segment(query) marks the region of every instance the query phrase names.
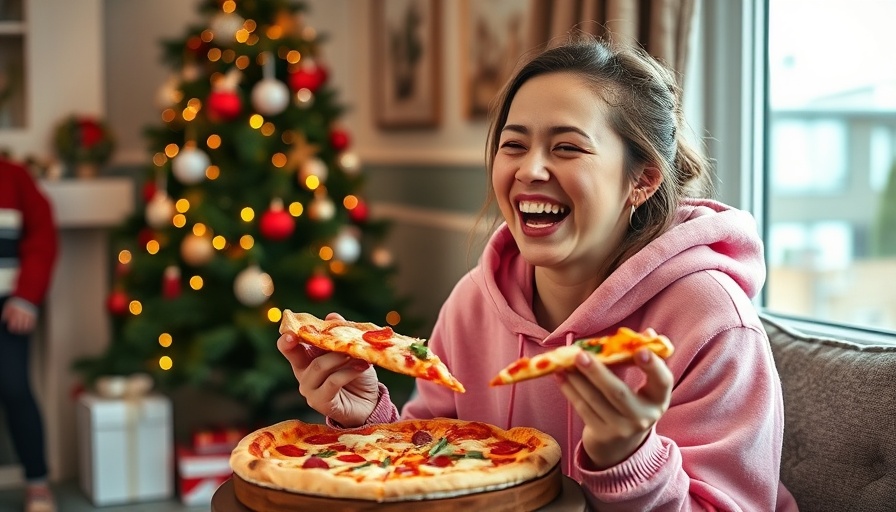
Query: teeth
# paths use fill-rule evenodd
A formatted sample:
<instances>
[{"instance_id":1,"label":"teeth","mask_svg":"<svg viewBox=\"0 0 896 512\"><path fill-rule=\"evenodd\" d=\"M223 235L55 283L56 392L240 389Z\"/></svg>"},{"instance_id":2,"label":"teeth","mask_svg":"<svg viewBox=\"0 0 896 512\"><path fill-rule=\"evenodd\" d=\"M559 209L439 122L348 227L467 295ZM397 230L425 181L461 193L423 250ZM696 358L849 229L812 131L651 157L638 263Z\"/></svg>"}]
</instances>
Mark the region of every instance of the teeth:
<instances>
[{"instance_id":1,"label":"teeth","mask_svg":"<svg viewBox=\"0 0 896 512\"><path fill-rule=\"evenodd\" d=\"M553 213L551 214L565 213L566 207L562 205L543 202L524 201L520 201L519 206L519 210L523 213Z\"/></svg>"}]
</instances>

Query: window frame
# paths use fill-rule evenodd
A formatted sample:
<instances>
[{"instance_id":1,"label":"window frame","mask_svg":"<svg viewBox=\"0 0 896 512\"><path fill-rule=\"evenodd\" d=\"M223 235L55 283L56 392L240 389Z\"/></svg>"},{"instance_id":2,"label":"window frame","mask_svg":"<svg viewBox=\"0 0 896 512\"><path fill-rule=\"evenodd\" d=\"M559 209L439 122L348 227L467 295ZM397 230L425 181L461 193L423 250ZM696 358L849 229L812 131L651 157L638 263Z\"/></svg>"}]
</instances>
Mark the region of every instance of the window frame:
<instances>
[{"instance_id":1,"label":"window frame","mask_svg":"<svg viewBox=\"0 0 896 512\"><path fill-rule=\"evenodd\" d=\"M685 91L686 103L690 97L698 100L697 112L703 115L696 120L706 137L706 152L715 165L717 176L717 197L726 204L749 211L755 216L763 240L768 238L765 198L770 191L766 173L770 158L764 134L769 130L767 97L768 91L768 0L736 0L726 1L704 0L699 2L694 58L700 61L697 84ZM883 330L868 329L808 318L796 318L765 309L766 299L766 285L754 301L761 312L803 332L867 344L883 344L896 345L896 336Z\"/></svg>"}]
</instances>

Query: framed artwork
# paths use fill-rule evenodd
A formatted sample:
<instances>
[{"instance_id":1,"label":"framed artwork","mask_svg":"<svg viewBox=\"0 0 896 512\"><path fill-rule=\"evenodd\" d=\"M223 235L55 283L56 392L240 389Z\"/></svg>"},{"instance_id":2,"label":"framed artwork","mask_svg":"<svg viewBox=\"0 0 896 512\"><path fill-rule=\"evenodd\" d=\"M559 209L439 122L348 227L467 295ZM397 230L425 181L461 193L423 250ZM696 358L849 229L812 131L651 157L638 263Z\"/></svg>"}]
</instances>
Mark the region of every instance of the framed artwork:
<instances>
[{"instance_id":1,"label":"framed artwork","mask_svg":"<svg viewBox=\"0 0 896 512\"><path fill-rule=\"evenodd\" d=\"M382 129L434 128L439 125L441 110L440 36L439 16L440 0L373 0L373 68L374 114L377 126Z\"/></svg>"},{"instance_id":2,"label":"framed artwork","mask_svg":"<svg viewBox=\"0 0 896 512\"><path fill-rule=\"evenodd\" d=\"M461 57L463 102L465 115L468 119L480 119L487 116L491 102L497 97L501 89L514 70L520 58L530 47L529 33L531 0L462 0L461 21L462 50Z\"/></svg>"}]
</instances>

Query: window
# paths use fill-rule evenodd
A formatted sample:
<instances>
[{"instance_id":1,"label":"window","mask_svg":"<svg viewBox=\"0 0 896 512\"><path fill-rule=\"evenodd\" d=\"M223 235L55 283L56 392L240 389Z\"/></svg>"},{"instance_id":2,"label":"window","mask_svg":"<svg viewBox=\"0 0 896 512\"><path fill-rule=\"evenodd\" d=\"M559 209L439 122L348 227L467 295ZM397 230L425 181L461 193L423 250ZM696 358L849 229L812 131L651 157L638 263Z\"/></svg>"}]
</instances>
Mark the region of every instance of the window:
<instances>
[{"instance_id":1,"label":"window","mask_svg":"<svg viewBox=\"0 0 896 512\"><path fill-rule=\"evenodd\" d=\"M832 323L896 332L896 66L880 55L882 49L896 48L896 32L891 25L896 18L896 2L889 0L854 0L848 3L811 0L767 0L767 77L764 141L766 160L764 215L769 271L764 304L770 312Z\"/></svg>"}]
</instances>

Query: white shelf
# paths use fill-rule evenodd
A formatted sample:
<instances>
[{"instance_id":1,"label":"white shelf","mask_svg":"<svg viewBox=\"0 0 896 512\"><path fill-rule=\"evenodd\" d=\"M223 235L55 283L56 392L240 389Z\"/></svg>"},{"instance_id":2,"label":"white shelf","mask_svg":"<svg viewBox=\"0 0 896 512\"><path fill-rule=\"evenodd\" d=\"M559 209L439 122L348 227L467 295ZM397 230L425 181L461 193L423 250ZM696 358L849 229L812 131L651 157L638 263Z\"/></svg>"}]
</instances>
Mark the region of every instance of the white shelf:
<instances>
[{"instance_id":1,"label":"white shelf","mask_svg":"<svg viewBox=\"0 0 896 512\"><path fill-rule=\"evenodd\" d=\"M125 177L102 177L89 179L64 179L51 181L41 180L40 185L53 206L57 223L60 229L83 228L100 228L116 226L123 221L132 212L134 205L133 179Z\"/></svg>"}]
</instances>

